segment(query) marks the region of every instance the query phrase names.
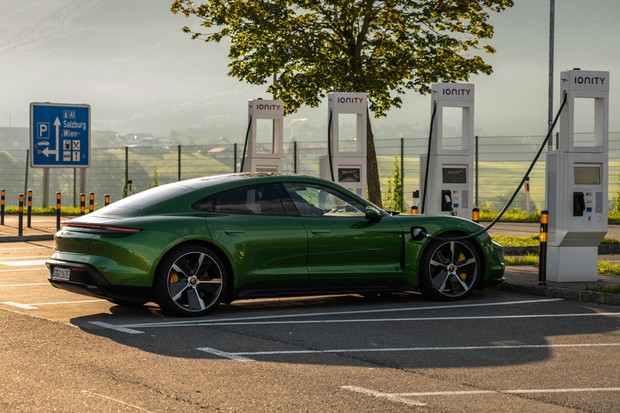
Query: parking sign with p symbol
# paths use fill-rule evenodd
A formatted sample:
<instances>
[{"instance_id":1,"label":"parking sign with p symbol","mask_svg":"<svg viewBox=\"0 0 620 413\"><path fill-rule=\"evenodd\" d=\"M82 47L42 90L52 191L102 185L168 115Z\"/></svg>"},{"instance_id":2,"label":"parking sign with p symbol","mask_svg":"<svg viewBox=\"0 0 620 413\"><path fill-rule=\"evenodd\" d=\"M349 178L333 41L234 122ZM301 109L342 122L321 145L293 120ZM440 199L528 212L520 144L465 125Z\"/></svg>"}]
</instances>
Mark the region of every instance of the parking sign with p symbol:
<instances>
[{"instance_id":1,"label":"parking sign with p symbol","mask_svg":"<svg viewBox=\"0 0 620 413\"><path fill-rule=\"evenodd\" d=\"M40 122L38 123L37 124L37 138L40 139L49 139L49 123L47 122Z\"/></svg>"}]
</instances>

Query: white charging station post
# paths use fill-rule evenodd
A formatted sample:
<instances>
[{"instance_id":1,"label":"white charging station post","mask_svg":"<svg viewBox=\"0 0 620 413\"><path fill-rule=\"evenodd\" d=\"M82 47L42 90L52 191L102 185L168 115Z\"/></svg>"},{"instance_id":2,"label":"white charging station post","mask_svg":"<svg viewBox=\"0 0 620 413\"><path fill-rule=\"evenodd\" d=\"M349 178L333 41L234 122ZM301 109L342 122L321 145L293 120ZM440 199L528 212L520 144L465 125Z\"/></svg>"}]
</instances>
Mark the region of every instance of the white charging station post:
<instances>
[{"instance_id":1,"label":"white charging station post","mask_svg":"<svg viewBox=\"0 0 620 413\"><path fill-rule=\"evenodd\" d=\"M329 118L328 145L328 155L320 157L320 177L334 181L355 193L366 198L367 182L367 161L366 154L368 105L366 93L341 92L328 93L328 114Z\"/></svg>"},{"instance_id":2,"label":"white charging station post","mask_svg":"<svg viewBox=\"0 0 620 413\"><path fill-rule=\"evenodd\" d=\"M432 94L431 111L435 113L433 121L429 154L420 155L420 204L420 212L426 214L451 214L467 218L471 217L473 186L474 123L474 85L461 83L436 83L431 86ZM444 112L445 108L460 108L462 112L461 119L461 136L448 138L444 136ZM427 188L424 192L425 180L427 180ZM430 163L427 156L430 155Z\"/></svg>"},{"instance_id":3,"label":"white charging station post","mask_svg":"<svg viewBox=\"0 0 620 413\"><path fill-rule=\"evenodd\" d=\"M601 71L584 71L575 69L561 73L561 100L566 95L566 104L560 116L559 142L556 149L547 152L546 164L547 182L547 206L549 213L547 256L547 280L559 282L585 282L597 280L598 246L606 234L608 227L608 132L609 110L609 72ZM593 133L576 135L575 124L576 114L575 105L580 100L593 103L594 120Z\"/></svg>"},{"instance_id":4,"label":"white charging station post","mask_svg":"<svg viewBox=\"0 0 620 413\"><path fill-rule=\"evenodd\" d=\"M283 102L279 100L268 100L257 99L248 101L248 114L249 130L247 146L248 150L246 154L241 172L282 172L283 132Z\"/></svg>"}]
</instances>

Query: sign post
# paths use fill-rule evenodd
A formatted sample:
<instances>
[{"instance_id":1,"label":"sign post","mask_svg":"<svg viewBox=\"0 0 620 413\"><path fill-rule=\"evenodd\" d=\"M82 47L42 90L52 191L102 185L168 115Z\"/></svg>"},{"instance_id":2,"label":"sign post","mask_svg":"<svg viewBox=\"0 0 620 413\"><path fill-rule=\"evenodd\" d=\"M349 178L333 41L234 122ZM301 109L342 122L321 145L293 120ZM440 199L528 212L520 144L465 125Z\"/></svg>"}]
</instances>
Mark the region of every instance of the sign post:
<instances>
[{"instance_id":1,"label":"sign post","mask_svg":"<svg viewBox=\"0 0 620 413\"><path fill-rule=\"evenodd\" d=\"M85 104L74 105L70 104L42 103L30 103L30 166L44 168L43 172L44 178L43 191L43 207L47 206L49 195L49 167L60 167L85 168L90 166L90 106Z\"/></svg>"}]
</instances>

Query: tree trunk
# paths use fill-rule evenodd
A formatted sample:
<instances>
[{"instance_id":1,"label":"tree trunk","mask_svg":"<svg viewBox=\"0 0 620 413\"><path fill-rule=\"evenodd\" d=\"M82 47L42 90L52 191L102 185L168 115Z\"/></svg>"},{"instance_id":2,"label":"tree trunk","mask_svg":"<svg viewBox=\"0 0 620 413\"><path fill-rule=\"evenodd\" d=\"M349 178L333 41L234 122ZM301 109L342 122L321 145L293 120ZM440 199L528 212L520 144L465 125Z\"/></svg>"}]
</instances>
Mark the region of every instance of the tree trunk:
<instances>
[{"instance_id":1,"label":"tree trunk","mask_svg":"<svg viewBox=\"0 0 620 413\"><path fill-rule=\"evenodd\" d=\"M374 137L370 120L370 113L367 111L367 174L368 196L368 200L380 207L382 207L381 190L379 178L379 173L376 152L374 141Z\"/></svg>"}]
</instances>

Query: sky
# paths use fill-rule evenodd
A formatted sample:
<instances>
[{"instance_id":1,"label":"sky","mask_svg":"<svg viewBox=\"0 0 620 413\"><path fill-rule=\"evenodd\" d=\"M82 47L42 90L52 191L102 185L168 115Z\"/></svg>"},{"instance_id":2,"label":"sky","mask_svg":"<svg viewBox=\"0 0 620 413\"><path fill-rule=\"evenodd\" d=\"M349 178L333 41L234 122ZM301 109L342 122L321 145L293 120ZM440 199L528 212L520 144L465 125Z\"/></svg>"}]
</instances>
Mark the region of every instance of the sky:
<instances>
[{"instance_id":1,"label":"sky","mask_svg":"<svg viewBox=\"0 0 620 413\"><path fill-rule=\"evenodd\" d=\"M142 132L166 137L171 131L234 124L244 131L247 120L247 100L257 98L271 98L264 91L265 87L247 85L227 75L227 51L224 45L192 40L180 30L185 25L196 25L197 20L170 13L170 0L0 0L0 126L28 127L30 102L48 102L92 105L92 130L112 130L122 134ZM473 76L469 81L475 85L475 133L480 135L503 136L545 135L547 129L549 66L549 0L515 0L515 7L490 17L496 34L489 42L498 52L485 58L495 68L491 76ZM620 34L620 0L556 0L554 112L559 106L559 79L561 71L577 67L586 70L610 71L610 131L620 131L620 80L620 55L617 44ZM430 97L409 92L401 109L392 109L386 118L372 121L377 125L402 124L414 134L428 131L431 108ZM319 125L327 124L327 108L323 105L317 108L302 108L299 113L287 116L285 126L300 117Z\"/></svg>"}]
</instances>

